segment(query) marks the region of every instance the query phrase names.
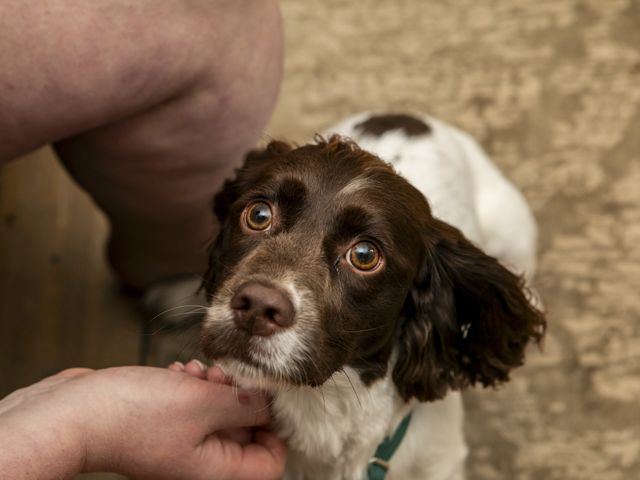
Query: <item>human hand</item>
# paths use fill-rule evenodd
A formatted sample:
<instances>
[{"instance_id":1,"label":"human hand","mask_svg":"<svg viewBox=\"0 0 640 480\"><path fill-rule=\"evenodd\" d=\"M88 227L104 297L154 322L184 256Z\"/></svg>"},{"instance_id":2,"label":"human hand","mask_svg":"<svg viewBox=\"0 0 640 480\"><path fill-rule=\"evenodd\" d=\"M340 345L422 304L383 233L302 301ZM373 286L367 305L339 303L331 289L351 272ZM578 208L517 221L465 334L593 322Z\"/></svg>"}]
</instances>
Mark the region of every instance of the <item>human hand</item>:
<instances>
[{"instance_id":1,"label":"human hand","mask_svg":"<svg viewBox=\"0 0 640 480\"><path fill-rule=\"evenodd\" d=\"M81 471L111 471L139 479L276 479L283 473L287 447L272 433L260 429L252 436L243 428L267 425L269 418L267 399L240 391L224 383L219 371L214 369L206 382L207 371L195 372L191 363L185 368L185 373L151 367L124 367L93 371L85 369L67 370L24 389L16 391L0 402L0 424L5 432L14 432L11 446L22 453L14 459L13 466L28 464L34 470L38 461L49 460L45 470L50 477L65 477Z\"/></svg>"},{"instance_id":2,"label":"human hand","mask_svg":"<svg viewBox=\"0 0 640 480\"><path fill-rule=\"evenodd\" d=\"M197 360L192 360L185 365L180 362L174 362L168 368L174 371L183 372L195 377L212 382L228 385L234 385L233 380L225 374L221 368L216 366L207 367L201 362ZM217 431L216 433L219 437L233 441L242 445L245 445L252 442L255 429L248 427L236 427L234 428L229 428ZM241 392L236 385L236 391Z\"/></svg>"}]
</instances>

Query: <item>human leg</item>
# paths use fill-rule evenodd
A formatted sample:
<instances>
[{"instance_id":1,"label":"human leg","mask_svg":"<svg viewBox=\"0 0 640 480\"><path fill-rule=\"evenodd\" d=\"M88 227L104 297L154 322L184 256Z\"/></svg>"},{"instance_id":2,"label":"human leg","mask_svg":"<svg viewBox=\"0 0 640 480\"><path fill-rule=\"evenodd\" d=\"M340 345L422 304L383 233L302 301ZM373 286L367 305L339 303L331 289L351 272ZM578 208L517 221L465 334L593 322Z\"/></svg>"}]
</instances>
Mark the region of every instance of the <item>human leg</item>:
<instances>
[{"instance_id":1,"label":"human leg","mask_svg":"<svg viewBox=\"0 0 640 480\"><path fill-rule=\"evenodd\" d=\"M281 74L282 43L279 13L275 2L259 0L203 1L140 1L84 2L77 0L41 2L4 2L0 9L0 29L9 41L0 46L1 63L6 67L0 87L0 162L52 141L65 166L108 215L112 227L109 248L111 263L126 284L140 288L173 275L197 273L205 266L204 247L214 230L209 209L211 199L225 177L238 165L243 153L254 145L274 106Z\"/></svg>"}]
</instances>

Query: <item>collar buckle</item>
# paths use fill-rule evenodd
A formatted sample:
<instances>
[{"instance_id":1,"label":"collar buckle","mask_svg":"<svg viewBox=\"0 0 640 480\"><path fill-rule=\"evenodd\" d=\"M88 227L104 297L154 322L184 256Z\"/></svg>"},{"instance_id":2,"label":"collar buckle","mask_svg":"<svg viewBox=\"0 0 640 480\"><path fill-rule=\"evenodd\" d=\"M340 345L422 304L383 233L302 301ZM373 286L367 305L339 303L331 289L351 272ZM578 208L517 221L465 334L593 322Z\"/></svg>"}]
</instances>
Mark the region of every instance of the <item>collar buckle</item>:
<instances>
[{"instance_id":1,"label":"collar buckle","mask_svg":"<svg viewBox=\"0 0 640 480\"><path fill-rule=\"evenodd\" d=\"M368 471L368 480L384 480L390 469L390 460L402 441L407 430L411 419L411 413L409 413L400 423L396 430L391 437L387 437L378 447L373 457L369 460Z\"/></svg>"},{"instance_id":2,"label":"collar buckle","mask_svg":"<svg viewBox=\"0 0 640 480\"><path fill-rule=\"evenodd\" d=\"M369 464L372 464L377 466L381 468L387 473L390 469L390 464L389 462L382 459L376 457L372 457L369 461Z\"/></svg>"}]
</instances>

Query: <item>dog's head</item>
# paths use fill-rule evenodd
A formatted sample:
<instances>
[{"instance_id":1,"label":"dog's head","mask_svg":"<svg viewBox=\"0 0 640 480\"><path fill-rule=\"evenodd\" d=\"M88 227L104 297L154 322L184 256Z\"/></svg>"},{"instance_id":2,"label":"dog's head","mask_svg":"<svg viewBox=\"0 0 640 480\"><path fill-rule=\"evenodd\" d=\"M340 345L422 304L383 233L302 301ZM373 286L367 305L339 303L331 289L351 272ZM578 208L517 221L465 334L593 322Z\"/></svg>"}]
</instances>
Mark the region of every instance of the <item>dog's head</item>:
<instances>
[{"instance_id":1,"label":"dog's head","mask_svg":"<svg viewBox=\"0 0 640 480\"><path fill-rule=\"evenodd\" d=\"M525 347L531 338L539 342L544 331L545 319L528 301L522 280L467 241L458 230L434 218L423 195L378 158L337 137L296 148L274 141L263 150L250 153L235 180L228 182L215 200L215 210L220 222L220 233L212 246L209 269L204 285L212 303L203 327L203 348L206 355L233 367L235 374L273 385L320 385L345 366L356 368L365 384L386 375L390 360L394 357L392 377L404 399L432 400L443 397L449 388L458 389L470 384L494 385L508 379L509 371L523 363Z\"/></svg>"}]
</instances>

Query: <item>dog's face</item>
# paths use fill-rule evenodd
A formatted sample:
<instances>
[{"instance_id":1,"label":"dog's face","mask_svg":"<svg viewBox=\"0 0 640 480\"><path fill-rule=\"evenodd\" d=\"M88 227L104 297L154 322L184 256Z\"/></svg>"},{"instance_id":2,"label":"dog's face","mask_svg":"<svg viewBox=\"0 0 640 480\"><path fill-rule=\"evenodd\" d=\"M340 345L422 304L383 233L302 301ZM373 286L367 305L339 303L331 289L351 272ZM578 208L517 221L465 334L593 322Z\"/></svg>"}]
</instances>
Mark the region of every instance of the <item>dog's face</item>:
<instances>
[{"instance_id":1,"label":"dog's face","mask_svg":"<svg viewBox=\"0 0 640 480\"><path fill-rule=\"evenodd\" d=\"M203 329L203 349L206 355L233 369L235 374L264 385L321 385L346 365L357 370L365 384L385 375L393 352L397 354L393 376L401 395L426 400L442 397L448 388L458 388L477 381L489 386L507 379L509 369L522 363L524 347L531 337L539 339L545 322L540 313L530 306L522 291L520 280L474 247L457 230L433 218L424 196L377 157L336 138L295 149L275 141L263 151L252 152L235 180L227 183L214 204L222 228L211 250L211 262L205 285L211 304Z\"/></svg>"}]
</instances>

